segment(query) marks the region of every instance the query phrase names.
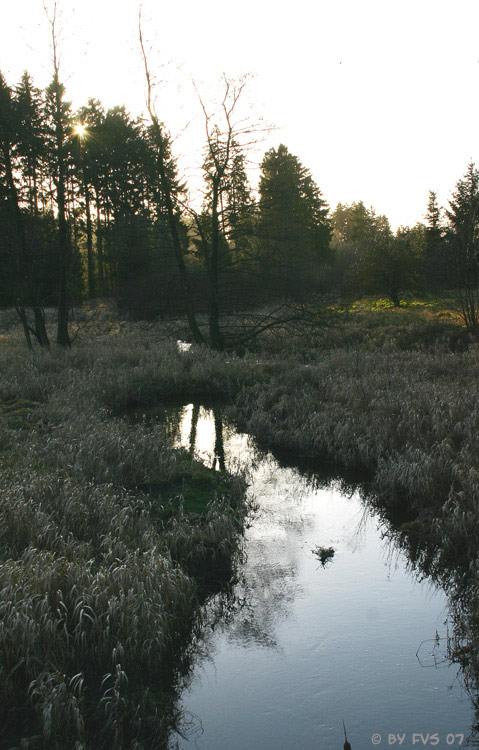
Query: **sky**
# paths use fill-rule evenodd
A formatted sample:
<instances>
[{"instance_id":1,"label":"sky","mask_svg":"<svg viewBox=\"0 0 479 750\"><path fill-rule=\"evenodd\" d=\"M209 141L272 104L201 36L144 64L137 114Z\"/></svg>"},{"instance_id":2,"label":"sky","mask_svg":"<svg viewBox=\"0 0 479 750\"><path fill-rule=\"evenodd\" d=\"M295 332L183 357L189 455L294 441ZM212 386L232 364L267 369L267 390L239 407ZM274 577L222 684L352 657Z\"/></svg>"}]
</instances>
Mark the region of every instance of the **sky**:
<instances>
[{"instance_id":1,"label":"sky","mask_svg":"<svg viewBox=\"0 0 479 750\"><path fill-rule=\"evenodd\" d=\"M173 151L193 191L197 188L204 141L204 121L193 81L211 112L221 91L221 76L250 75L242 97L241 114L275 127L264 134L250 161L258 165L265 150L283 143L308 167L330 206L361 200L389 218L394 228L424 220L429 190L437 190L440 205L446 205L456 184L471 160L479 164L479 2L472 0L382 0L244 0L240 3L223 0L142 0L143 32L156 82L157 111L174 138ZM145 82L138 42L138 0L57 0L60 8L59 41L62 75L68 98L77 108L95 96L107 107L124 104L134 116L145 113ZM50 32L41 0L2 0L0 35L0 69L12 85L27 68L38 87L46 86L51 78ZM260 169L251 166L251 179L257 181Z\"/></svg>"}]
</instances>

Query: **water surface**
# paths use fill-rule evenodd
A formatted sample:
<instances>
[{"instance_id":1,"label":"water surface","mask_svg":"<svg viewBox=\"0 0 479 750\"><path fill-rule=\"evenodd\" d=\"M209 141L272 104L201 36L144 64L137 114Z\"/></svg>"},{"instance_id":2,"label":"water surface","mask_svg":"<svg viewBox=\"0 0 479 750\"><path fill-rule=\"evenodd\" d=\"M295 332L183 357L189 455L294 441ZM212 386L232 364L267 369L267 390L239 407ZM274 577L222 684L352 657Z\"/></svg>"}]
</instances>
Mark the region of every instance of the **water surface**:
<instances>
[{"instance_id":1,"label":"water surface","mask_svg":"<svg viewBox=\"0 0 479 750\"><path fill-rule=\"evenodd\" d=\"M473 709L457 666L447 659L448 611L446 594L427 580L419 581L405 557L384 535L386 528L355 491L346 492L338 481L318 482L295 467L281 465L272 455L260 452L251 440L222 424L219 414L191 404L177 411L177 442L194 451L209 465L246 468L250 476L250 493L258 506L245 535L245 555L233 593L231 609L219 618L214 599L205 609L206 621L203 643L180 703L185 713L181 736L174 736L171 747L222 750L343 748L342 722L344 718L353 750L393 744L389 734L405 735L401 746L460 747L460 738L451 735L464 735L463 745L472 744ZM334 557L323 566L314 551L319 546L334 547ZM439 742L425 736L438 734ZM424 734L413 742L413 734Z\"/></svg>"}]
</instances>

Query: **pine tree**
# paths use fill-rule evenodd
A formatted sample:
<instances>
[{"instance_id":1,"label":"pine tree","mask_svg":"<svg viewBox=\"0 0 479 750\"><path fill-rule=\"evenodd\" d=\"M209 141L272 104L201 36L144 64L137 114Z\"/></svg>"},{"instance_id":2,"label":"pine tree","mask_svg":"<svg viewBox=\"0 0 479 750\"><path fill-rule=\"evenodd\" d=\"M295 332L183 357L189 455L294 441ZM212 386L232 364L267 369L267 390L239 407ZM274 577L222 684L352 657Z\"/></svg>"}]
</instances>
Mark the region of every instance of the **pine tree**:
<instances>
[{"instance_id":1,"label":"pine tree","mask_svg":"<svg viewBox=\"0 0 479 750\"><path fill-rule=\"evenodd\" d=\"M32 243L27 231L27 224L21 203L21 194L16 181L16 174L20 173L23 183L25 176L20 169L22 165L16 155L24 133L23 124L19 115L12 92L0 73L0 147L3 158L3 168L5 180L5 191L7 214L6 226L15 227L15 235L11 236L10 242L6 241L9 259L10 275L14 287L13 299L22 323L28 348L32 348L30 332L34 333L40 345L48 347L49 343L44 317L41 308L39 284L35 276L34 255L32 251ZM31 306L34 314L35 328L31 330L27 322L25 306Z\"/></svg>"},{"instance_id":2,"label":"pine tree","mask_svg":"<svg viewBox=\"0 0 479 750\"><path fill-rule=\"evenodd\" d=\"M221 199L222 209L222 216L221 221L223 234L228 241L233 258L233 262L237 265L247 260L251 254L256 208L246 172L246 157L236 142L233 142L231 163L226 173L223 194Z\"/></svg>"},{"instance_id":3,"label":"pine tree","mask_svg":"<svg viewBox=\"0 0 479 750\"><path fill-rule=\"evenodd\" d=\"M41 185L41 168L45 153L45 129L44 118L42 110L43 104L40 90L34 87L30 75L25 71L20 82L15 90L15 108L19 124L18 141L16 151L22 166L24 188L27 190L27 200L30 211L38 216Z\"/></svg>"},{"instance_id":4,"label":"pine tree","mask_svg":"<svg viewBox=\"0 0 479 750\"><path fill-rule=\"evenodd\" d=\"M67 212L67 169L68 147L67 142L71 125L71 104L65 101L65 89L59 78L59 72L56 54L54 54L54 76L46 94L46 108L48 129L47 138L49 167L55 187L58 228L58 254L59 280L58 305L57 344L63 348L70 347L71 343L68 328L68 313L71 300L69 280L72 262L72 247Z\"/></svg>"},{"instance_id":5,"label":"pine tree","mask_svg":"<svg viewBox=\"0 0 479 750\"><path fill-rule=\"evenodd\" d=\"M302 285L307 280L314 281L322 264L331 257L330 246L331 229L327 205L309 171L304 167L296 156L292 155L284 145L267 152L263 160L260 187L258 238L260 249L260 257L264 272L269 274L272 282L280 293L289 294Z\"/></svg>"},{"instance_id":6,"label":"pine tree","mask_svg":"<svg viewBox=\"0 0 479 750\"><path fill-rule=\"evenodd\" d=\"M16 138L17 125L12 100L12 92L0 72L0 277L2 284L0 291L0 298L3 304L16 305L20 310L28 303L27 280L27 255L28 251L20 208L20 204L17 187L14 177L15 168L13 150ZM27 345L32 348L31 341L28 330L26 330Z\"/></svg>"},{"instance_id":7,"label":"pine tree","mask_svg":"<svg viewBox=\"0 0 479 750\"><path fill-rule=\"evenodd\" d=\"M426 217L428 228L431 232L440 233L441 229L441 210L438 204L437 199L437 192L430 190L429 194Z\"/></svg>"},{"instance_id":8,"label":"pine tree","mask_svg":"<svg viewBox=\"0 0 479 750\"><path fill-rule=\"evenodd\" d=\"M446 212L449 222L449 244L457 294L461 313L467 328L475 337L479 332L479 173L474 164L470 163L463 178L457 182L455 191L449 203L450 207Z\"/></svg>"},{"instance_id":9,"label":"pine tree","mask_svg":"<svg viewBox=\"0 0 479 750\"><path fill-rule=\"evenodd\" d=\"M437 200L437 193L431 190L428 197L427 211L425 216L426 222L426 244L424 264L425 283L434 289L447 286L449 279L444 228L442 225L442 212Z\"/></svg>"},{"instance_id":10,"label":"pine tree","mask_svg":"<svg viewBox=\"0 0 479 750\"><path fill-rule=\"evenodd\" d=\"M340 283L343 291L347 293L367 293L383 291L383 285L378 277L378 265L377 260L382 250L388 245L391 232L387 217L377 214L372 207L368 208L361 201L350 204L338 204L332 216L333 234L332 243L335 254L335 261L340 277Z\"/></svg>"},{"instance_id":11,"label":"pine tree","mask_svg":"<svg viewBox=\"0 0 479 750\"><path fill-rule=\"evenodd\" d=\"M449 203L450 207L446 212L448 218L456 240L456 244L460 244L465 252L472 258L477 254L478 246L479 196L479 173L474 164L470 163L467 168L465 176L457 182L455 191Z\"/></svg>"},{"instance_id":12,"label":"pine tree","mask_svg":"<svg viewBox=\"0 0 479 750\"><path fill-rule=\"evenodd\" d=\"M87 262L88 296L93 296L95 292L104 297L107 292L105 260L104 253L104 235L105 205L109 172L108 155L105 132L105 111L101 104L98 100L90 98L86 107L82 107L77 114L77 121L85 127L85 134L75 151L77 161L80 170L85 203L87 250ZM92 278L96 267L97 272L96 278ZM91 215L94 210L95 220ZM88 212L91 217L88 221Z\"/></svg>"}]
</instances>

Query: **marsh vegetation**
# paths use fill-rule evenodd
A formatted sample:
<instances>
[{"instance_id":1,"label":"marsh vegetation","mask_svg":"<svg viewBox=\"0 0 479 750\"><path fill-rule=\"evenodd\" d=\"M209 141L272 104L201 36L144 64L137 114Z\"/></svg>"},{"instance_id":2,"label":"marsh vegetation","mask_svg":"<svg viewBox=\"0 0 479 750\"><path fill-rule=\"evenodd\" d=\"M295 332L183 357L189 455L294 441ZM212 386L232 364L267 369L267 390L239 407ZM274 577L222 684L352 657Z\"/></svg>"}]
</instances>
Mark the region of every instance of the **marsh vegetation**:
<instances>
[{"instance_id":1,"label":"marsh vegetation","mask_svg":"<svg viewBox=\"0 0 479 750\"><path fill-rule=\"evenodd\" d=\"M243 479L208 470L186 451L173 448L165 427L152 424L133 424L111 413L141 399L142 382L154 389L145 399L182 392L184 373L191 372L190 384L210 382L214 360L179 354L175 343L151 349L147 342L128 345L112 338L76 348L70 355L42 353L31 359L14 346L1 352L1 475L3 488L1 510L1 632L0 636L2 743L13 747L23 739L27 746L70 747L163 747L166 730L175 720L171 689L181 667L181 644L192 635L196 609L212 570L214 581L231 574L246 508ZM227 366L220 382L227 389L229 378ZM151 382L152 367L157 377Z\"/></svg>"},{"instance_id":2,"label":"marsh vegetation","mask_svg":"<svg viewBox=\"0 0 479 750\"><path fill-rule=\"evenodd\" d=\"M454 621L449 656L460 662L475 701L478 666L476 654L478 615L477 589L479 468L477 460L479 358L475 344L460 352L450 350L455 318L423 304L394 312L386 305L351 310L335 336L330 326L314 339L283 329L281 347L276 333L265 331L256 351L239 356L194 346L180 349L169 327L99 321L81 328L72 350L26 352L19 327L4 323L0 364L0 465L3 493L0 511L2 627L0 633L3 738L12 746L84 747L164 747L171 729L182 724L176 698L195 643L199 644L205 601L230 586L242 556L244 523L250 507L244 475L225 460L225 447L217 439L215 469L203 465L195 455L196 430L193 419L185 448L178 445L179 420L149 417L149 408L173 402L222 403L222 412L267 448L320 464L363 472L367 503L387 521L391 541L405 550L412 565L444 587L450 595ZM324 572L337 565L335 556Z\"/></svg>"},{"instance_id":3,"label":"marsh vegetation","mask_svg":"<svg viewBox=\"0 0 479 750\"><path fill-rule=\"evenodd\" d=\"M477 744L475 691L470 681L471 671L460 672L455 637L460 631L459 619L467 617L465 589L456 581L452 569L441 568L441 578L427 575L401 522L384 512L371 494L368 478L352 472L348 475L325 463L300 461L291 453L260 450L254 440L225 422L223 429L226 460L250 467L249 491L257 504L252 524L245 533L245 556L219 619L215 598L205 608L205 633L180 699L185 714L181 737L176 735L180 748L243 748L260 744L286 750L295 744L336 748L342 744L340 715L347 705L348 733L353 746L364 747L371 741L371 726L385 736L393 720L409 737L422 722L433 723L443 740L455 728L469 747ZM191 426L196 421L196 446L205 461L212 464L215 458L217 421L212 408L172 407L181 416L181 441L188 446ZM463 687L467 685L472 704ZM462 602L455 596L462 590ZM441 588L448 591L449 603Z\"/></svg>"},{"instance_id":4,"label":"marsh vegetation","mask_svg":"<svg viewBox=\"0 0 479 750\"><path fill-rule=\"evenodd\" d=\"M305 528L300 498L308 494L318 538L303 539L311 577L327 586L349 557L335 539L321 535L329 520L318 512L318 491L340 487L334 502L347 513L347 497L374 517L386 549L398 555L405 573L426 578L448 597L450 631L432 639L448 663L458 664L476 710L479 663L479 173L471 162L443 207L435 191L424 194L423 221L399 227L360 200L329 206L312 171L283 143L272 141L272 130L249 105L249 76L223 77L208 93L193 82L196 106L178 107L189 120L200 119L204 138L179 163L181 123L170 133L164 84L185 90L153 54L140 11L134 33L146 94L144 117L91 98L74 109L64 82L60 2L43 2L50 43L50 83L38 89L27 71L15 85L0 72L0 630L0 741L6 748L162 749L185 740L183 703L197 654L207 654L213 630L235 623L235 637L274 651L276 615L294 610L297 560L254 567L255 551L273 559L282 542ZM344 717L353 748L359 723L344 710L322 738L331 747L341 743ZM353 675L349 662L331 657L328 697ZM373 590L364 582L379 569L365 564L362 585L350 587L351 577L337 578L339 597ZM280 528L269 550L261 540L263 513ZM204 424L214 435L211 457L198 450ZM321 607L314 618L303 612L312 651ZM328 610L325 597L324 610L339 627L350 613ZM246 463L237 454L245 433L250 437ZM277 497L270 496L276 473L286 481ZM298 675L309 658L298 641ZM350 647L357 643L351 628L343 633ZM352 706L362 686L346 693ZM380 549L378 528L369 538ZM185 435L185 404L191 418ZM264 503L255 498L257 480Z\"/></svg>"}]
</instances>

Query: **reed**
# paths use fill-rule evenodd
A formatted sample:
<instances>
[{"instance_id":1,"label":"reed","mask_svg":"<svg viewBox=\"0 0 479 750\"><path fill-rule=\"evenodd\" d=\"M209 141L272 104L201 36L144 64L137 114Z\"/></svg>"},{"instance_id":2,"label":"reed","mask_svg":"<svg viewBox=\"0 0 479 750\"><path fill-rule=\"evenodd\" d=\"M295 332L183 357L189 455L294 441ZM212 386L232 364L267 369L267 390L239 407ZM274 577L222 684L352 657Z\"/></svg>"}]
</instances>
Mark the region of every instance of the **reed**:
<instances>
[{"instance_id":1,"label":"reed","mask_svg":"<svg viewBox=\"0 0 479 750\"><path fill-rule=\"evenodd\" d=\"M172 394L181 395L189 387L227 395L247 380L242 364L200 351L180 358L175 345L126 338L100 338L69 351L27 355L14 342L0 353L0 479L3 488L0 515L0 711L4 746L75 748L165 747L168 729L176 720L173 698L179 660L193 628L204 578L235 563L246 508L243 479L205 469L184 450L174 449L168 428L154 423L136 424L113 415L133 402L149 403ZM202 513L185 513L182 492L193 493L199 476L202 481Z\"/></svg>"},{"instance_id":2,"label":"reed","mask_svg":"<svg viewBox=\"0 0 479 750\"><path fill-rule=\"evenodd\" d=\"M433 574L444 563L461 567L479 589L479 351L476 346L454 353L446 340L419 347L417 334L411 347L370 327L364 340L316 346L312 339L285 350L237 357L194 347L180 354L175 342L161 340L159 332L126 326L77 342L72 351L27 354L12 335L0 352L0 479L3 489L0 513L0 713L9 747L20 743L14 727L23 726L23 739L53 747L162 747L167 727L176 717L163 689L173 670L172 664L193 624L200 582L230 568L241 553L240 534L246 511L243 479L210 472L200 511L189 512L184 487L192 488L205 471L185 451L172 448L172 429L152 422L134 423L124 415L130 407L154 405L160 400L197 398L229 400L234 418L263 444L369 471L377 504L403 515L408 528L429 542L421 564ZM479 620L478 602L466 626Z\"/></svg>"}]
</instances>

